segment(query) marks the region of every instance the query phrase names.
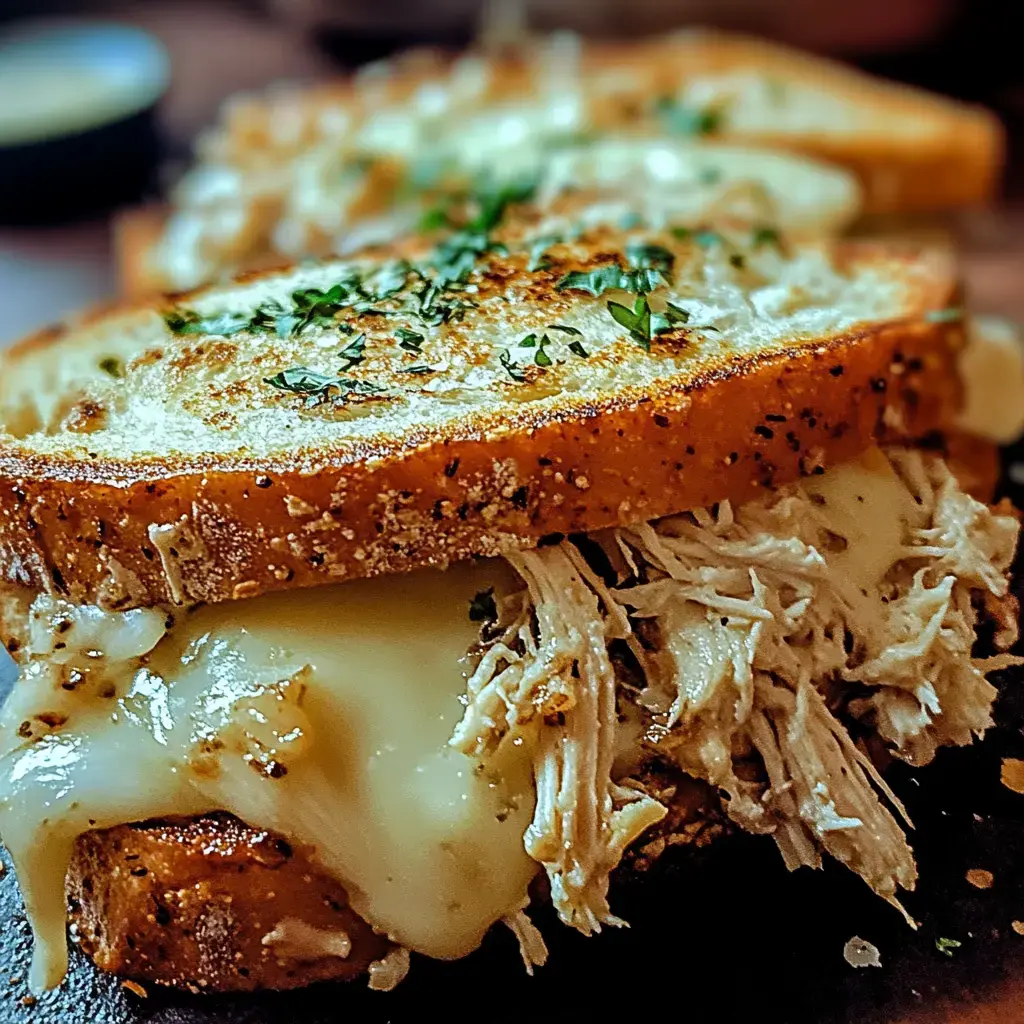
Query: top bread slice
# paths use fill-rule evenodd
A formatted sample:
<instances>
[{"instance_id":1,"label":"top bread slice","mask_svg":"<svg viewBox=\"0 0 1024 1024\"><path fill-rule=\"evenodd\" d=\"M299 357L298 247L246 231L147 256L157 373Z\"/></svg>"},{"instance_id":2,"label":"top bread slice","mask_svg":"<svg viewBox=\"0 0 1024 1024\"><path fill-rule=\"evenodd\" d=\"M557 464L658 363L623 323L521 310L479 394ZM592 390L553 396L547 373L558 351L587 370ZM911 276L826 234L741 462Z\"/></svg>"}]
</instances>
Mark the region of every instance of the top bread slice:
<instances>
[{"instance_id":1,"label":"top bread slice","mask_svg":"<svg viewBox=\"0 0 1024 1024\"><path fill-rule=\"evenodd\" d=\"M963 341L954 268L946 253L906 252L862 243L791 242L744 227L711 231L591 228L563 242L535 241L548 222L525 218L488 236L462 233L434 248L420 241L339 261L258 274L161 303L118 310L24 342L0 361L0 573L10 581L117 608L165 602L215 601L452 561L537 544L548 534L588 531L730 499L739 501L857 453L871 443L920 435L950 423L961 401L956 358Z\"/></svg>"},{"instance_id":2,"label":"top bread slice","mask_svg":"<svg viewBox=\"0 0 1024 1024\"><path fill-rule=\"evenodd\" d=\"M718 32L691 31L642 42L594 44L561 35L535 40L513 52L470 53L456 59L418 51L365 69L352 79L230 102L219 125L201 140L199 164L181 182L165 232L147 259L147 283L176 290L215 279L226 270L253 267L274 253L290 258L333 253L352 231L378 230L397 208L416 207L418 199L461 188L481 175L540 169L558 151L610 137L701 138L747 147L788 151L844 167L858 179L868 214L947 209L987 201L994 192L1003 162L1003 132L989 112L898 85L788 48Z\"/></svg>"}]
</instances>

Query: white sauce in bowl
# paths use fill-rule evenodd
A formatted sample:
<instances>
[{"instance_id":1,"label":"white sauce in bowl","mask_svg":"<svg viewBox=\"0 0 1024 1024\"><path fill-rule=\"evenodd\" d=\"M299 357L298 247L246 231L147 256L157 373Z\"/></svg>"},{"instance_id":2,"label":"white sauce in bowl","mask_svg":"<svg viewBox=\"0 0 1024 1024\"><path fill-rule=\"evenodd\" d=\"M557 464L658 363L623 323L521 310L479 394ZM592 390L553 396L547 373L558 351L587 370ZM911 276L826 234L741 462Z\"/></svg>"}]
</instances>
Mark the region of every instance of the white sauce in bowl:
<instances>
[{"instance_id":1,"label":"white sauce in bowl","mask_svg":"<svg viewBox=\"0 0 1024 1024\"><path fill-rule=\"evenodd\" d=\"M94 22L40 21L22 24L0 35L0 147L25 144L79 133L125 118L154 104L164 92L169 80L169 63L165 51L155 39L140 30L126 26Z\"/></svg>"}]
</instances>

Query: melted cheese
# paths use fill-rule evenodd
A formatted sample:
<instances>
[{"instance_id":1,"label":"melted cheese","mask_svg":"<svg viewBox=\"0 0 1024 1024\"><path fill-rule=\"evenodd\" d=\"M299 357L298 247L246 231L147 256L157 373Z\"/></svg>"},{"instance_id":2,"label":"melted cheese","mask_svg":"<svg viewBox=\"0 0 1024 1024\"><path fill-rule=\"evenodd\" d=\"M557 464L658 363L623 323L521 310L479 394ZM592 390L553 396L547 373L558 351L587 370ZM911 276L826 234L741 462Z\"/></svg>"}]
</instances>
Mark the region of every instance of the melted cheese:
<instances>
[{"instance_id":1,"label":"melted cheese","mask_svg":"<svg viewBox=\"0 0 1024 1024\"><path fill-rule=\"evenodd\" d=\"M965 388L965 402L958 425L969 432L998 444L1009 444L1017 440L1024 431L1024 343L1016 326L1010 322L996 316L975 316L968 325L966 346L960 358L960 368Z\"/></svg>"},{"instance_id":2,"label":"melted cheese","mask_svg":"<svg viewBox=\"0 0 1024 1024\"><path fill-rule=\"evenodd\" d=\"M888 569L900 559L908 523L912 524L921 517L911 495L884 455L876 448L867 451L858 459L834 468L822 476L812 478L803 484L803 489L816 498L816 506L823 525L834 537L834 543L825 545L824 555L829 565L843 575L860 591L872 591L881 581Z\"/></svg>"},{"instance_id":3,"label":"melted cheese","mask_svg":"<svg viewBox=\"0 0 1024 1024\"><path fill-rule=\"evenodd\" d=\"M310 851L320 866L345 884L354 910L402 946L439 958L457 958L476 948L488 926L523 907L536 866L525 854L522 838L535 806L527 745L511 745L486 765L450 749L446 743L461 714L468 651L477 629L467 618L467 602L476 591L497 581L499 568L489 565L299 591L177 613L178 622L163 639L153 638L154 612L111 614L103 636L92 613L55 635L73 654L62 667L51 659L30 662L0 720L0 832L12 855L37 937L32 981L39 988L58 984L66 969L63 882L75 839L81 832L154 817L228 810L254 826L279 832ZM104 652L137 655L152 647L145 658L115 661ZM61 612L50 606L42 620L60 626ZM33 730L41 713L50 724L41 736Z\"/></svg>"}]
</instances>

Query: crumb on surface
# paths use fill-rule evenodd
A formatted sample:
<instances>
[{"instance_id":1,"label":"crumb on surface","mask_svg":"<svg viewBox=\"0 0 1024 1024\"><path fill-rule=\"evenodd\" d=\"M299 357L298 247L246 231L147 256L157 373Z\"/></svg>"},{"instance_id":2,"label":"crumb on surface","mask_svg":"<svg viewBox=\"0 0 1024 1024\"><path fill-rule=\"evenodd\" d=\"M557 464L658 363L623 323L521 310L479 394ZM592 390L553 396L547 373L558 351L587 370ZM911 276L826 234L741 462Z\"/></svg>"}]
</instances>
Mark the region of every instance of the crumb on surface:
<instances>
[{"instance_id":1,"label":"crumb on surface","mask_svg":"<svg viewBox=\"0 0 1024 1024\"><path fill-rule=\"evenodd\" d=\"M848 964L854 968L871 967L881 967L880 952L876 946L858 936L853 936L844 946L843 955Z\"/></svg>"}]
</instances>

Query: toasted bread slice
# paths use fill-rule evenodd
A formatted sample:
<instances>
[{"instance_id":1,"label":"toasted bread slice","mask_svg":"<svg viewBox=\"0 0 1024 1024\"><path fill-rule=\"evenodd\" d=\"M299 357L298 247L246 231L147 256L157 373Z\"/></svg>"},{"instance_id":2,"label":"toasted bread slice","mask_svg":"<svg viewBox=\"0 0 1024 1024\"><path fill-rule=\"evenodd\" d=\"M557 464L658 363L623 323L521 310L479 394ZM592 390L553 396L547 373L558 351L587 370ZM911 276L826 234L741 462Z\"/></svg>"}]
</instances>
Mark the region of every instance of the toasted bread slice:
<instances>
[{"instance_id":1,"label":"toasted bread slice","mask_svg":"<svg viewBox=\"0 0 1024 1024\"><path fill-rule=\"evenodd\" d=\"M991 113L884 81L819 58L740 36L693 31L646 42L584 45L563 36L533 42L524 52L447 58L418 52L365 70L354 78L314 88L233 101L200 146L201 161L176 190L175 209L157 246L147 254L146 285L179 290L221 277L227 271L258 266L274 253L292 258L335 253L352 232L396 230L394 213L401 208L398 231L440 195L465 188L482 175L542 173L551 158L586 141L633 136L691 140L702 137L739 146L788 151L844 167L859 180L867 213L945 209L984 202L993 195L1003 162L1003 130Z\"/></svg>"},{"instance_id":2,"label":"toasted bread slice","mask_svg":"<svg viewBox=\"0 0 1024 1024\"><path fill-rule=\"evenodd\" d=\"M861 208L861 192L855 177L844 170L795 154L689 139L619 135L584 144L557 147L550 153L506 153L500 167L503 177L535 180L535 203L545 206L557 205L563 195L581 190L611 192L621 200L628 197L636 206L689 221L720 217L724 212L804 234L826 235L840 232L856 218ZM305 194L292 194L280 216L294 242L275 248L272 239L248 247L224 234L224 210L245 199L244 193L218 199L215 209L196 211L186 202L182 210L150 208L125 213L116 228L117 258L122 293L130 298L197 284L228 269L261 269L282 261L281 253L322 256L350 251L364 240L377 242L402 235L423 218L428 200L437 201L437 191L394 197L394 208L386 211L383 201L372 203L375 217L354 216L328 230L319 228L298 207L321 219L344 205L338 196L325 194L316 204ZM260 211L271 217L270 207L253 206L238 224L239 230L250 232ZM196 214L217 236L216 241L198 224ZM457 178L449 187L459 189L466 183ZM296 182L290 186L300 191L310 186ZM231 247L217 254L221 242ZM323 184L330 191L333 178Z\"/></svg>"},{"instance_id":3,"label":"toasted bread slice","mask_svg":"<svg viewBox=\"0 0 1024 1024\"><path fill-rule=\"evenodd\" d=\"M251 828L227 815L211 815L191 820L127 825L88 834L79 839L67 884L72 917L83 948L101 968L128 978L202 992L224 992L293 989L326 980L351 980L365 974L370 964L386 955L389 944L350 909L344 889L283 840ZM708 786L673 769L659 777L647 776L670 808L667 817L628 856L629 870L644 871L669 847L702 849L730 829L718 799Z\"/></svg>"},{"instance_id":4,"label":"toasted bread slice","mask_svg":"<svg viewBox=\"0 0 1024 1024\"><path fill-rule=\"evenodd\" d=\"M349 908L346 891L283 840L248 827L230 817L212 815L197 819L124 826L89 834L79 839L67 886L72 918L84 949L101 968L125 977L199 991L245 991L294 988L325 980L352 979L366 972L371 962L384 956L389 944Z\"/></svg>"},{"instance_id":5,"label":"toasted bread slice","mask_svg":"<svg viewBox=\"0 0 1024 1024\"><path fill-rule=\"evenodd\" d=\"M944 426L958 407L956 276L946 254L895 252L869 245L767 242L749 233L591 230L538 251L530 236L544 221L488 239L447 240L439 253L394 252L261 275L180 298L174 310L146 304L23 343L0 363L0 570L7 579L111 606L231 599L275 589L406 570L535 544L548 534L586 531L728 499L742 501L873 444Z\"/></svg>"}]
</instances>

